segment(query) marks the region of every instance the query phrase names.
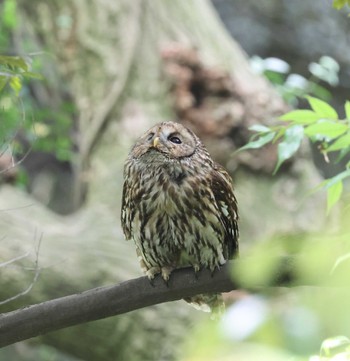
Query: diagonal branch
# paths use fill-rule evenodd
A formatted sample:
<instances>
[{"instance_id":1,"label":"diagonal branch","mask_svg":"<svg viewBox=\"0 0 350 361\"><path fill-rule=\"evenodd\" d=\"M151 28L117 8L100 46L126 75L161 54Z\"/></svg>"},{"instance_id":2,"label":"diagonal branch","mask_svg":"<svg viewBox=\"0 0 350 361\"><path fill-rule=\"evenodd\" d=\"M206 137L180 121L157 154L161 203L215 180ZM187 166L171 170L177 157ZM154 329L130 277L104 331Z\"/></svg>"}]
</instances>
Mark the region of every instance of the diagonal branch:
<instances>
[{"instance_id":1,"label":"diagonal branch","mask_svg":"<svg viewBox=\"0 0 350 361\"><path fill-rule=\"evenodd\" d=\"M165 302L173 301L203 293L226 292L238 288L237 282L233 281L229 274L232 264L241 261L235 260L227 264L212 275L210 271L203 269L195 275L192 268L185 268L176 270L172 273L168 287L160 277L156 277L152 286L146 276L134 279L116 285L92 289L79 294L75 294L34 305L0 315L0 348L14 343L44 334L48 332L83 323L125 313L141 308ZM275 278L275 285L282 285L291 281L292 268L290 263L283 262Z\"/></svg>"}]
</instances>

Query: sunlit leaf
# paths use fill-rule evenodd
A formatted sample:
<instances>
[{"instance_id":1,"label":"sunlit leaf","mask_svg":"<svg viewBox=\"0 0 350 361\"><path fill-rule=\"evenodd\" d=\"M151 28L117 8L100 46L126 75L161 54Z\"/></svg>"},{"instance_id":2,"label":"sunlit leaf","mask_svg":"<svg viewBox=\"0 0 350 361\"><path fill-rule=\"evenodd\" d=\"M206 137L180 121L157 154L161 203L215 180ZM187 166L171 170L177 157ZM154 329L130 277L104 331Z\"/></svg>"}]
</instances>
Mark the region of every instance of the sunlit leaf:
<instances>
[{"instance_id":1,"label":"sunlit leaf","mask_svg":"<svg viewBox=\"0 0 350 361\"><path fill-rule=\"evenodd\" d=\"M292 157L299 148L304 135L304 128L300 125L296 125L287 129L284 136L284 140L278 145L278 161L274 173L276 173L279 168L284 161Z\"/></svg>"},{"instance_id":2,"label":"sunlit leaf","mask_svg":"<svg viewBox=\"0 0 350 361\"><path fill-rule=\"evenodd\" d=\"M14 91L17 97L22 87L22 83L20 78L16 76L13 77L11 77L10 81L10 85L11 87Z\"/></svg>"},{"instance_id":3,"label":"sunlit leaf","mask_svg":"<svg viewBox=\"0 0 350 361\"><path fill-rule=\"evenodd\" d=\"M350 345L350 341L347 337L343 336L338 336L331 338L327 339L322 343L320 352L320 356L323 357L331 357L336 355L340 353L341 352L347 351ZM340 359L343 360L347 360L345 359Z\"/></svg>"},{"instance_id":4,"label":"sunlit leaf","mask_svg":"<svg viewBox=\"0 0 350 361\"><path fill-rule=\"evenodd\" d=\"M325 68L335 73L339 72L340 68L340 66L338 62L333 58L325 55L320 58L319 63Z\"/></svg>"},{"instance_id":5,"label":"sunlit leaf","mask_svg":"<svg viewBox=\"0 0 350 361\"><path fill-rule=\"evenodd\" d=\"M309 68L310 73L316 77L327 82L329 82L328 79L329 71L317 63L310 63L308 68Z\"/></svg>"},{"instance_id":6,"label":"sunlit leaf","mask_svg":"<svg viewBox=\"0 0 350 361\"><path fill-rule=\"evenodd\" d=\"M328 56L322 56L319 61L319 63L314 63L314 62L309 64L309 71L316 77L324 81L333 86L336 86L339 82L338 71L339 73L339 65L336 60Z\"/></svg>"},{"instance_id":7,"label":"sunlit leaf","mask_svg":"<svg viewBox=\"0 0 350 361\"><path fill-rule=\"evenodd\" d=\"M271 132L271 129L268 127L260 124L256 124L254 125L250 127L249 126L249 130L262 133Z\"/></svg>"},{"instance_id":8,"label":"sunlit leaf","mask_svg":"<svg viewBox=\"0 0 350 361\"><path fill-rule=\"evenodd\" d=\"M307 95L307 100L308 100L311 107L314 111L314 112L318 114L320 118L334 119L334 120L338 119L338 115L334 108L324 101L314 97L308 96Z\"/></svg>"},{"instance_id":9,"label":"sunlit leaf","mask_svg":"<svg viewBox=\"0 0 350 361\"><path fill-rule=\"evenodd\" d=\"M338 258L335 263L331 271L331 273L335 273L333 272L343 263L349 260L350 260L350 253L347 253L339 257Z\"/></svg>"},{"instance_id":10,"label":"sunlit leaf","mask_svg":"<svg viewBox=\"0 0 350 361\"><path fill-rule=\"evenodd\" d=\"M330 120L324 119L322 119L322 120L318 122L307 127L304 132L306 136L312 137L318 135L330 138L331 139L335 138L341 135L347 131L349 129L347 125L342 123L336 122Z\"/></svg>"},{"instance_id":11,"label":"sunlit leaf","mask_svg":"<svg viewBox=\"0 0 350 361\"><path fill-rule=\"evenodd\" d=\"M339 181L339 182L332 184L327 190L327 212L331 212L330 211L332 208L339 200L343 190L343 185L342 181Z\"/></svg>"},{"instance_id":12,"label":"sunlit leaf","mask_svg":"<svg viewBox=\"0 0 350 361\"><path fill-rule=\"evenodd\" d=\"M297 74L291 73L287 78L285 82L285 86L290 87L296 89L304 90L307 89L307 88L309 81L304 77L299 74Z\"/></svg>"},{"instance_id":13,"label":"sunlit leaf","mask_svg":"<svg viewBox=\"0 0 350 361\"><path fill-rule=\"evenodd\" d=\"M279 58L274 57L264 58L264 64L265 70L269 70L273 72L281 73L285 74L289 72L290 70L290 65L285 61Z\"/></svg>"},{"instance_id":14,"label":"sunlit leaf","mask_svg":"<svg viewBox=\"0 0 350 361\"><path fill-rule=\"evenodd\" d=\"M339 10L348 4L349 6L350 2L349 0L333 0L333 7L338 10Z\"/></svg>"},{"instance_id":15,"label":"sunlit leaf","mask_svg":"<svg viewBox=\"0 0 350 361\"><path fill-rule=\"evenodd\" d=\"M347 119L350 120L350 101L347 100L345 104L345 114Z\"/></svg>"},{"instance_id":16,"label":"sunlit leaf","mask_svg":"<svg viewBox=\"0 0 350 361\"><path fill-rule=\"evenodd\" d=\"M341 149L346 148L350 146L350 133L347 133L336 140L331 146L326 149L328 151L336 151Z\"/></svg>"},{"instance_id":17,"label":"sunlit leaf","mask_svg":"<svg viewBox=\"0 0 350 361\"><path fill-rule=\"evenodd\" d=\"M261 136L256 140L248 143L246 145L239 149L241 152L241 150L250 149L255 149L260 148L271 141L274 137L275 136L275 132L271 132Z\"/></svg>"},{"instance_id":18,"label":"sunlit leaf","mask_svg":"<svg viewBox=\"0 0 350 361\"><path fill-rule=\"evenodd\" d=\"M311 110L294 110L292 111L287 113L278 118L281 120L286 121L292 121L293 123L300 124L310 124L314 123L321 118L318 114Z\"/></svg>"}]
</instances>

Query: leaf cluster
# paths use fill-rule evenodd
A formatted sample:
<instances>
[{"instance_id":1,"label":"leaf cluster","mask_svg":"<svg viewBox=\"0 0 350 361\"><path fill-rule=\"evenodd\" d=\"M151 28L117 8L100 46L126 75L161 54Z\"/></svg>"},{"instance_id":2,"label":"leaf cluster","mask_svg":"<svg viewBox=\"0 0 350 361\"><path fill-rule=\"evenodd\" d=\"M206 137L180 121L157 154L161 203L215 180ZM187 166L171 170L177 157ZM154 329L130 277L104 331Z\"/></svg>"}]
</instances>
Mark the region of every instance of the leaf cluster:
<instances>
[{"instance_id":1,"label":"leaf cluster","mask_svg":"<svg viewBox=\"0 0 350 361\"><path fill-rule=\"evenodd\" d=\"M333 7L338 10L339 10L348 5L349 7L350 3L350 0L333 0Z\"/></svg>"},{"instance_id":2,"label":"leaf cluster","mask_svg":"<svg viewBox=\"0 0 350 361\"><path fill-rule=\"evenodd\" d=\"M284 123L270 127L263 125L254 125L249 129L255 132L249 143L239 150L252 149L257 149L269 143L277 143L278 159L274 172L275 174L282 164L293 156L299 149L303 139L306 138L312 142L317 144L319 150L323 155L326 161L328 161L328 154L334 152L338 152L338 161L344 158L350 151L350 101L345 102L345 119L341 119L335 109L326 102L314 97L308 96L306 97L311 109L302 109L290 111L278 119ZM343 190L343 181L350 176L350 162L348 162L344 171L331 178L326 180L320 185L327 190L327 207L329 211L339 199Z\"/></svg>"},{"instance_id":3,"label":"leaf cluster","mask_svg":"<svg viewBox=\"0 0 350 361\"><path fill-rule=\"evenodd\" d=\"M329 101L333 96L325 86L336 86L339 82L339 74L340 66L336 60L329 56L323 56L316 62L311 62L308 67L309 75L305 76L292 72L290 64L280 58L271 57L263 59L257 56L253 56L250 60L251 65L254 71L266 77L274 86L284 99L286 101L293 106L297 106L300 98L310 95Z\"/></svg>"},{"instance_id":4,"label":"leaf cluster","mask_svg":"<svg viewBox=\"0 0 350 361\"><path fill-rule=\"evenodd\" d=\"M350 341L347 337L343 336L337 336L324 340L321 346L320 352L320 356L313 356L310 361L348 361L350 360Z\"/></svg>"},{"instance_id":5,"label":"leaf cluster","mask_svg":"<svg viewBox=\"0 0 350 361\"><path fill-rule=\"evenodd\" d=\"M24 96L20 96L21 89L26 90L27 82L25 81L35 79L42 80L44 79L41 74L31 71L33 62L32 58L28 56L16 56L0 55L0 117L2 121L0 124L0 147L6 149L12 154L19 154L23 153L21 146L15 139L15 135L21 129L26 138L31 144L32 149L54 154L59 159L63 161L71 160L72 154L72 141L69 136L71 127L71 117L75 110L71 103L62 103L59 108L54 110L42 107L38 109L35 108L31 100ZM27 115L32 112L32 116Z\"/></svg>"},{"instance_id":6,"label":"leaf cluster","mask_svg":"<svg viewBox=\"0 0 350 361\"><path fill-rule=\"evenodd\" d=\"M17 97L22 88L23 80L24 78L28 78L43 79L43 77L39 74L31 71L31 62L30 58L27 58L18 56L14 56L0 55L0 93L8 84Z\"/></svg>"}]
</instances>

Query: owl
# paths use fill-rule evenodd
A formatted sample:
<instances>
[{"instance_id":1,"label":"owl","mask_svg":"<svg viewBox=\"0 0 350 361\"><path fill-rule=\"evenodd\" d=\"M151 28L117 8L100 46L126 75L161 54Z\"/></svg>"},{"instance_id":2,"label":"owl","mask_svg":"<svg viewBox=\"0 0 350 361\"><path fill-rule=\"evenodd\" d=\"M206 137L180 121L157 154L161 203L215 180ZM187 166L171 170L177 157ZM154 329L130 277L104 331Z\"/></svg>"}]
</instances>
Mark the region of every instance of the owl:
<instances>
[{"instance_id":1,"label":"owl","mask_svg":"<svg viewBox=\"0 0 350 361\"><path fill-rule=\"evenodd\" d=\"M205 267L213 271L238 254L238 219L237 204L230 176L223 167L213 161L205 147L197 136L189 129L178 123L172 122L163 122L154 126L139 138L131 150L125 163L121 218L123 230L127 240L131 239L135 242L137 254L142 268L151 281L159 273L166 282L174 269L191 265L196 272ZM203 294L185 300L206 311L211 311L216 307L221 307L222 302L221 295L213 294Z\"/></svg>"}]
</instances>

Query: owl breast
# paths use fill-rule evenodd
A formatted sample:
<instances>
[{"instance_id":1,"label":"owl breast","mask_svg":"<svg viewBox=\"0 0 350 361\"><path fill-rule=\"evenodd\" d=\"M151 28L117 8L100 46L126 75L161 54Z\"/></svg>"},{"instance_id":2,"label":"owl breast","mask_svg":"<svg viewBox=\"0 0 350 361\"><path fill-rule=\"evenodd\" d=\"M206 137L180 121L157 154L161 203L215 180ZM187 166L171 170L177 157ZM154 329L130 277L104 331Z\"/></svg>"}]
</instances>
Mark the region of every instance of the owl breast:
<instances>
[{"instance_id":1,"label":"owl breast","mask_svg":"<svg viewBox=\"0 0 350 361\"><path fill-rule=\"evenodd\" d=\"M199 170L189 164L188 160L170 160L158 155L148 154L142 159L132 161L129 165L129 172L137 175L138 181L129 198L133 200L133 214L126 215L129 219L132 237L143 260L147 269L154 267L159 268L167 267L174 268L179 266L192 265L198 270L201 266L213 269L224 263L228 256L228 249L223 246L226 235L225 225L220 218L216 203L205 175L208 171L201 165L201 171L205 176L200 176Z\"/></svg>"}]
</instances>

